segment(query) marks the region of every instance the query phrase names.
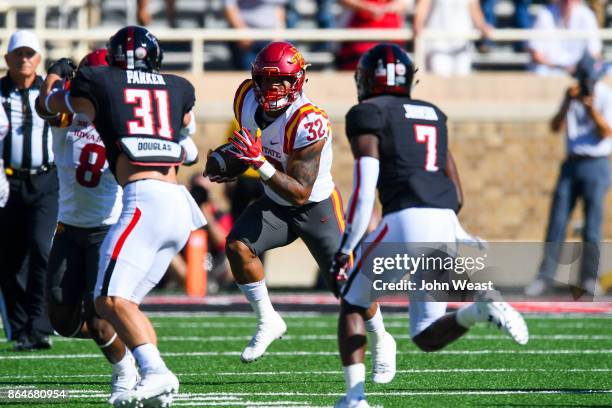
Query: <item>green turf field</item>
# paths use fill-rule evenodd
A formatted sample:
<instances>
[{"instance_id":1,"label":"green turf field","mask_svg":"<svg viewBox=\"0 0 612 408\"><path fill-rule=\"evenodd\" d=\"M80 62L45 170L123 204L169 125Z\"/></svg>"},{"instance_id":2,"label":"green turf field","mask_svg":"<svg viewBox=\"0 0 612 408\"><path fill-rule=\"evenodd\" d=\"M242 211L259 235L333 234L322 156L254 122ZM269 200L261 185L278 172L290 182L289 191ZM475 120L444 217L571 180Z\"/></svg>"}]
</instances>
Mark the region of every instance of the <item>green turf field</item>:
<instances>
[{"instance_id":1,"label":"green turf field","mask_svg":"<svg viewBox=\"0 0 612 408\"><path fill-rule=\"evenodd\" d=\"M516 345L495 330L479 327L443 351L429 354L418 351L408 340L406 316L386 314L385 319L388 330L398 339L398 373L392 384L372 385L368 372L366 388L371 405L388 407L447 406L612 406L612 316L529 316L530 342L525 348ZM285 338L274 343L263 358L249 365L240 362L239 355L254 328L254 317L247 315L157 315L152 316L159 338L159 347L168 365L181 380L181 390L173 406L278 407L330 406L345 390L336 345L335 332L336 318L332 315L285 315L289 330ZM47 352L14 353L6 342L0 343L0 388L34 386L40 389L69 389L70 399L20 402L1 399L0 405L38 407L61 405L72 407L104 407L109 389L110 369L91 341L56 338L53 349Z\"/></svg>"}]
</instances>

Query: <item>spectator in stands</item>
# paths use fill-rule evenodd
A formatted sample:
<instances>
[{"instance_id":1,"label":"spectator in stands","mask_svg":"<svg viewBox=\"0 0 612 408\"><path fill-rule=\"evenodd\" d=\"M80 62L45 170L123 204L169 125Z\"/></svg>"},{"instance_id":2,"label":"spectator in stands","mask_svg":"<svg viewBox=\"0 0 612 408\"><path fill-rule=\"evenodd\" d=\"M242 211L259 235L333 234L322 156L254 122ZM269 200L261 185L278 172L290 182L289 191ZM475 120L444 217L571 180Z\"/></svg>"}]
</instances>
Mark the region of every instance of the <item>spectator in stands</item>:
<instances>
[{"instance_id":1,"label":"spectator in stands","mask_svg":"<svg viewBox=\"0 0 612 408\"><path fill-rule=\"evenodd\" d=\"M536 17L533 29L543 31L555 29L565 29L585 32L589 34L588 38L582 39L535 39L530 41L528 46L530 51L532 61L530 69L536 73L545 75L556 74L564 74L571 72L586 50L595 58L600 58L602 50L602 42L598 32L597 20L593 11L586 6L582 0L557 0L540 10Z\"/></svg>"},{"instance_id":2,"label":"spectator in stands","mask_svg":"<svg viewBox=\"0 0 612 408\"><path fill-rule=\"evenodd\" d=\"M607 0L587 0L587 4L593 11L596 16L597 21L600 28L605 28L606 20L606 6L608 2Z\"/></svg>"},{"instance_id":3,"label":"spectator in stands","mask_svg":"<svg viewBox=\"0 0 612 408\"><path fill-rule=\"evenodd\" d=\"M403 28L406 13L412 1L410 0L340 0L339 3L346 9L346 13L342 17L343 22L339 23L339 26L349 28L374 29L374 28L385 29ZM376 42L347 42L341 44L340 50L336 56L336 65L338 69L345 70L354 70L361 55L378 43ZM399 42L398 45L404 45L405 42Z\"/></svg>"},{"instance_id":4,"label":"spectator in stands","mask_svg":"<svg viewBox=\"0 0 612 408\"><path fill-rule=\"evenodd\" d=\"M335 19L332 10L332 6L335 0L315 0L317 7L316 15L315 15L317 27L322 29L333 28L335 25ZM296 28L300 17L297 8L297 0L288 0L286 10L286 24L287 28Z\"/></svg>"},{"instance_id":5,"label":"spectator in stands","mask_svg":"<svg viewBox=\"0 0 612 408\"><path fill-rule=\"evenodd\" d=\"M148 6L149 0L137 0L137 18L138 24L142 26L146 26L150 25L152 19L150 14L148 11ZM164 13L166 16L169 27L173 28L177 27L176 17L175 0L165 0L165 8Z\"/></svg>"},{"instance_id":6,"label":"spectator in stands","mask_svg":"<svg viewBox=\"0 0 612 408\"><path fill-rule=\"evenodd\" d=\"M8 122L8 132L1 144L5 170L10 186L10 194L5 207L0 210L0 286L6 302L9 324L16 351L51 348L49 335L52 331L47 312L45 298L46 274L52 238L56 227L58 208L58 181L52 146L52 136L49 126L35 111L34 102L40 92L43 79L35 73L41 61L41 47L35 35L28 31L17 31L10 38L5 59L9 71L0 80L0 109L4 109Z\"/></svg>"},{"instance_id":7,"label":"spectator in stands","mask_svg":"<svg viewBox=\"0 0 612 408\"><path fill-rule=\"evenodd\" d=\"M230 214L218 210L216 206L209 199L209 190L211 182L201 174L197 173L190 180L189 190L208 222L203 228L208 232L208 251L205 258L206 268L208 275L208 291L212 293L224 288L232 286L234 281L225 256L225 248L226 238L233 224L233 220ZM187 266L183 251L173 258L169 270L168 280L164 284L165 288L173 285L184 287L187 270Z\"/></svg>"},{"instance_id":8,"label":"spectator in stands","mask_svg":"<svg viewBox=\"0 0 612 408\"><path fill-rule=\"evenodd\" d=\"M585 221L583 232L584 245L580 273L581 287L592 293L597 293L597 279L599 264L599 247L605 198L610 182L610 170L608 157L612 151L612 90L599 80L603 72L602 64L595 61L587 51L574 72L577 82L566 91L559 112L552 118L551 127L554 132L565 128L567 157L561 166L559 177L553 198L546 236L547 243L537 279L526 288L525 293L532 296L538 296L545 292L552 284L556 271L562 246L566 235L566 225L578 198L582 197L584 205Z\"/></svg>"},{"instance_id":9,"label":"spectator in stands","mask_svg":"<svg viewBox=\"0 0 612 408\"><path fill-rule=\"evenodd\" d=\"M335 0L316 0L317 8L315 17L316 19L316 26L321 29L327 29L335 27L335 18L332 12L332 6ZM297 27L300 17L297 8L297 0L288 0L286 10L286 26L291 29ZM330 50L331 44L327 42L316 42L312 50L326 51Z\"/></svg>"},{"instance_id":10,"label":"spectator in stands","mask_svg":"<svg viewBox=\"0 0 612 408\"><path fill-rule=\"evenodd\" d=\"M444 30L448 32L465 32L477 27L485 38L489 36L491 28L486 22L479 5L478 0L418 0L415 11L413 28L415 41L424 29ZM424 45L426 56L426 69L434 74L446 76L459 75L468 75L471 71L472 60L471 55L472 48L471 42L460 37L455 39L435 40L427 41Z\"/></svg>"},{"instance_id":11,"label":"spectator in stands","mask_svg":"<svg viewBox=\"0 0 612 408\"><path fill-rule=\"evenodd\" d=\"M238 29L245 29L249 28L258 29L280 29L285 28L285 7L287 0L224 0L224 12L230 27ZM232 56L233 68L240 70L250 70L252 62L259 51L264 48L268 41L239 40L230 44L230 49Z\"/></svg>"},{"instance_id":12,"label":"spectator in stands","mask_svg":"<svg viewBox=\"0 0 612 408\"><path fill-rule=\"evenodd\" d=\"M512 28L529 29L532 25L531 17L528 10L532 0L513 0L514 11ZM495 7L498 2L497 0L480 0L481 7L486 21L490 26L497 28L497 16L495 12ZM488 52L492 42L489 40L479 42L479 50L482 52ZM516 51L524 51L525 47L525 42L517 42L514 47Z\"/></svg>"}]
</instances>

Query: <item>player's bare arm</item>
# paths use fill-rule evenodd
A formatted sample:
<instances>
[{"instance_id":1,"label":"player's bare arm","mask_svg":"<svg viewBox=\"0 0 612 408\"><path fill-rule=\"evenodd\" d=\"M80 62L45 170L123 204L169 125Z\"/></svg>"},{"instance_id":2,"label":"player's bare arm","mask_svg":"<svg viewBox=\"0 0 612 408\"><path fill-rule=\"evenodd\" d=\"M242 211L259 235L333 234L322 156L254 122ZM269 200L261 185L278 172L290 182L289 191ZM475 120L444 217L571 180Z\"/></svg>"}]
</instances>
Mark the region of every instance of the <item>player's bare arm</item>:
<instances>
[{"instance_id":1,"label":"player's bare arm","mask_svg":"<svg viewBox=\"0 0 612 408\"><path fill-rule=\"evenodd\" d=\"M294 151L289 158L287 164L287 172L276 171L274 175L266 181L267 185L284 198L295 205L302 205L306 203L310 195L319 171L319 167L321 152L326 140L319 140L319 141L300 149Z\"/></svg>"},{"instance_id":2,"label":"player's bare arm","mask_svg":"<svg viewBox=\"0 0 612 408\"><path fill-rule=\"evenodd\" d=\"M63 79L60 75L53 73L49 73L42 86L40 95L37 100L37 109L51 114L58 113L74 113L76 112L85 114L92 122L95 118L95 109L92 103L87 98L66 96L67 91L61 90L53 91L53 85L58 81Z\"/></svg>"},{"instance_id":3,"label":"player's bare arm","mask_svg":"<svg viewBox=\"0 0 612 408\"><path fill-rule=\"evenodd\" d=\"M372 134L364 134L351 139L351 148L353 155L355 159L365 156L373 157L374 158L379 159L379 141L378 137Z\"/></svg>"},{"instance_id":4,"label":"player's bare arm","mask_svg":"<svg viewBox=\"0 0 612 408\"><path fill-rule=\"evenodd\" d=\"M450 178L454 185L457 193L458 203L458 212L462 208L463 204L463 193L459 176L457 168L453 157L449 149L447 152L445 171L445 175Z\"/></svg>"}]
</instances>

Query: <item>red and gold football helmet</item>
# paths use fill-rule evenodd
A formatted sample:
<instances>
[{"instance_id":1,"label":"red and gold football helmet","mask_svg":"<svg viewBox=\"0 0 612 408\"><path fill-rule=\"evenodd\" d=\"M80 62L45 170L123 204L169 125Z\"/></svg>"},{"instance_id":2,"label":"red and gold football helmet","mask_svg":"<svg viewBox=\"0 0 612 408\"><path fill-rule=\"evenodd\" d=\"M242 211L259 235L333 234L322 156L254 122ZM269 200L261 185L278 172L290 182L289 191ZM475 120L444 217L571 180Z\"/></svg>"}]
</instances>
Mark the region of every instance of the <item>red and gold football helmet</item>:
<instances>
[{"instance_id":1,"label":"red and gold football helmet","mask_svg":"<svg viewBox=\"0 0 612 408\"><path fill-rule=\"evenodd\" d=\"M305 70L307 66L303 56L297 48L288 42L276 41L269 44L258 53L252 65L252 71L253 87L256 99L265 111L278 111L288 106L300 97L305 79ZM276 87L271 89L263 89L261 82L263 77L282 77L291 83L289 89L281 90Z\"/></svg>"},{"instance_id":2,"label":"red and gold football helmet","mask_svg":"<svg viewBox=\"0 0 612 408\"><path fill-rule=\"evenodd\" d=\"M100 48L93 51L88 54L81 60L79 64L79 68L86 66L108 66L107 56L107 52L106 48Z\"/></svg>"}]
</instances>

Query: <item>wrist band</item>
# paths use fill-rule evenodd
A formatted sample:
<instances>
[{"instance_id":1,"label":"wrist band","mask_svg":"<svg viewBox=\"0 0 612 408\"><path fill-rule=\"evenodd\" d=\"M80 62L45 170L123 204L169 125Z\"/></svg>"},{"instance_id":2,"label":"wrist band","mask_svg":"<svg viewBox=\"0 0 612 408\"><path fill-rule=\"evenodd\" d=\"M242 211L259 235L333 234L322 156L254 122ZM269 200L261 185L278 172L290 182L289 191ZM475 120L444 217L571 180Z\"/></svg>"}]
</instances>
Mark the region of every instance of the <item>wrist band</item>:
<instances>
[{"instance_id":1,"label":"wrist band","mask_svg":"<svg viewBox=\"0 0 612 408\"><path fill-rule=\"evenodd\" d=\"M66 91L64 95L64 101L68 109L72 114L76 114L76 113L70 101L70 91Z\"/></svg>"},{"instance_id":2,"label":"wrist band","mask_svg":"<svg viewBox=\"0 0 612 408\"><path fill-rule=\"evenodd\" d=\"M261 167L257 169L257 171L261 177L263 181L267 181L269 179L275 174L276 170L273 165L272 165L267 161L265 161Z\"/></svg>"},{"instance_id":3,"label":"wrist band","mask_svg":"<svg viewBox=\"0 0 612 408\"><path fill-rule=\"evenodd\" d=\"M97 346L101 349L104 349L110 347L117 337L117 333L114 333L114 334L109 341L102 345Z\"/></svg>"},{"instance_id":4,"label":"wrist band","mask_svg":"<svg viewBox=\"0 0 612 408\"><path fill-rule=\"evenodd\" d=\"M52 89L48 95L46 97L44 101L44 106L47 112L51 113L55 113L54 111L50 109L49 104L49 99L59 90L57 89Z\"/></svg>"}]
</instances>

